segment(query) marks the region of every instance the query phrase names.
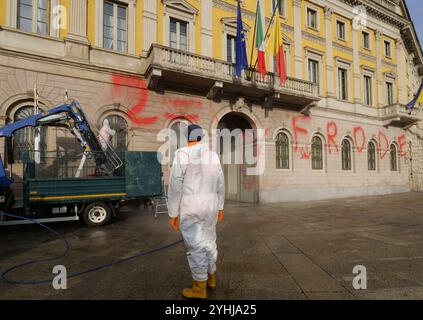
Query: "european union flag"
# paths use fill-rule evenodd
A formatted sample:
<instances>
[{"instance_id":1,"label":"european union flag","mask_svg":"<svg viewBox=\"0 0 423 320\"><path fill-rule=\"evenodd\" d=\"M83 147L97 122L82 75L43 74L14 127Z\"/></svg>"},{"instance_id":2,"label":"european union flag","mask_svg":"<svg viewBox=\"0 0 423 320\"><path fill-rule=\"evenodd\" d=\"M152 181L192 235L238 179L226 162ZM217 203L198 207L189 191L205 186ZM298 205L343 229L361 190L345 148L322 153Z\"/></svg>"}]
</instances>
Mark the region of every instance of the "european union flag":
<instances>
[{"instance_id":1,"label":"european union flag","mask_svg":"<svg viewBox=\"0 0 423 320\"><path fill-rule=\"evenodd\" d=\"M237 27L236 48L236 66L235 64L236 71L236 75L238 78L241 76L241 72L242 70L247 68L248 66L248 62L246 46L245 35L243 27L241 11L240 3L239 0L238 0L237 23Z\"/></svg>"},{"instance_id":2,"label":"european union flag","mask_svg":"<svg viewBox=\"0 0 423 320\"><path fill-rule=\"evenodd\" d=\"M413 108L414 107L416 103L423 103L423 81L419 88L414 98L406 105L406 109L409 110Z\"/></svg>"}]
</instances>

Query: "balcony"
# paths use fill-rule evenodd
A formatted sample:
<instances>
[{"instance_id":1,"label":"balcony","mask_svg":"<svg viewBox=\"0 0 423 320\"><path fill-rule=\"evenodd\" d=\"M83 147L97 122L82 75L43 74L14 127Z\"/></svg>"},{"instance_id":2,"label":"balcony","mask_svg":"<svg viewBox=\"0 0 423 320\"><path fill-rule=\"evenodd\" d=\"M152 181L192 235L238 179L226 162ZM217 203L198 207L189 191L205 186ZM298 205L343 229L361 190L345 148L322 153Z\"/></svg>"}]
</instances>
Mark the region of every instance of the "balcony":
<instances>
[{"instance_id":1,"label":"balcony","mask_svg":"<svg viewBox=\"0 0 423 320\"><path fill-rule=\"evenodd\" d=\"M419 121L423 120L423 115L422 110L416 107L412 109L408 110L406 109L405 105L399 104L393 104L379 109L380 111L380 116L382 119L385 126L391 126L404 128L414 124Z\"/></svg>"},{"instance_id":2,"label":"balcony","mask_svg":"<svg viewBox=\"0 0 423 320\"><path fill-rule=\"evenodd\" d=\"M272 73L267 73L264 79L255 71L248 70L243 73L240 79L236 78L234 65L224 61L203 56L158 45L152 45L147 56L146 78L150 89L160 90L160 88L174 87L204 95L211 99L217 99L224 96L229 99L241 97L270 108L279 106L285 108L299 111L309 108L319 100L318 85L311 82L289 77L283 85L279 85L277 77Z\"/></svg>"}]
</instances>

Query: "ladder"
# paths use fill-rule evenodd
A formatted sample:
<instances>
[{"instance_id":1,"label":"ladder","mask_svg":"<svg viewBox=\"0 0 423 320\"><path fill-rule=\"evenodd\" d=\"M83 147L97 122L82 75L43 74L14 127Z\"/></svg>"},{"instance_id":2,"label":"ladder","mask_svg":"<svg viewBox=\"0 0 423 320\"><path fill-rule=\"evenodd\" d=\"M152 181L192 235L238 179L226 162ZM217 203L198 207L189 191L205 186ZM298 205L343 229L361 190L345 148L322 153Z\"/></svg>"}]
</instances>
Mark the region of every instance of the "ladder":
<instances>
[{"instance_id":1,"label":"ladder","mask_svg":"<svg viewBox=\"0 0 423 320\"><path fill-rule=\"evenodd\" d=\"M167 213L168 213L168 200L166 191L164 188L164 193L162 196L158 197L155 198L155 212L154 217L157 218L158 216L158 214Z\"/></svg>"}]
</instances>

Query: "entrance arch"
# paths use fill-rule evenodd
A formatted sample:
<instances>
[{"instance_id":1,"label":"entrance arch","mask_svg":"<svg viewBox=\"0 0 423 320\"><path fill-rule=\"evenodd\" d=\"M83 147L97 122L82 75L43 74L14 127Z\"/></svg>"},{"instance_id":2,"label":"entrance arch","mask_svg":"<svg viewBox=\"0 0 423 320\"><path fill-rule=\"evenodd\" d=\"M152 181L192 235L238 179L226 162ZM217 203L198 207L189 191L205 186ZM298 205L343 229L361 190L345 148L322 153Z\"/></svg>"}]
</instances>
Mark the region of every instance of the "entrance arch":
<instances>
[{"instance_id":1,"label":"entrance arch","mask_svg":"<svg viewBox=\"0 0 423 320\"><path fill-rule=\"evenodd\" d=\"M235 112L231 111L223 115L217 123L217 129L221 131L227 128L233 136L230 141L230 146L226 147L220 144L220 148L219 152L225 177L225 196L226 200L250 203L258 203L258 176L254 175L247 175L247 168L254 165L246 164L245 159L245 129L254 130L254 142L252 146L254 150L254 154L256 154L256 127L252 119L245 114L240 112ZM236 155L236 151L238 151L238 156L241 155L242 163L235 163ZM231 163L224 163L224 158L231 159ZM235 148L240 146L236 143L241 140L241 147L237 150ZM219 136L216 138L223 142L222 138ZM226 154L229 150L230 155Z\"/></svg>"}]
</instances>

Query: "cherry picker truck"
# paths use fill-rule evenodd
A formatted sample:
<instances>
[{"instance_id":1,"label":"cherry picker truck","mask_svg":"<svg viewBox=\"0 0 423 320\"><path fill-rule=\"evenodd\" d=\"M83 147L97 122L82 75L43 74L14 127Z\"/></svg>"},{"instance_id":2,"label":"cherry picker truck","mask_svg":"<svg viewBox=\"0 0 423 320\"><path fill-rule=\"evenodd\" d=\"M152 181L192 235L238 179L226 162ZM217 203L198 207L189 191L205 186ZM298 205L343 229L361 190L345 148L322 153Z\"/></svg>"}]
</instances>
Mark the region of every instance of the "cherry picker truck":
<instances>
[{"instance_id":1,"label":"cherry picker truck","mask_svg":"<svg viewBox=\"0 0 423 320\"><path fill-rule=\"evenodd\" d=\"M76 100L68 101L45 112L39 113L6 125L0 129L0 137L4 137L9 145L14 133L27 127L42 127L49 126L65 128L75 136L82 148L82 156L79 160L78 166L72 164L77 163L75 158L71 161L58 152L52 157L45 156L46 152L30 150L25 151L23 158L23 169L22 200L16 201L11 187L14 182L11 172L7 173L3 162L0 157L0 225L7 225L31 223L26 219L10 219L3 213L12 213L16 216L26 217L38 222L76 221L82 219L88 226L99 226L107 224L123 205L133 200L138 201L162 196L162 171L156 152L146 152L128 151L119 155L108 145L103 148Z\"/></svg>"}]
</instances>

